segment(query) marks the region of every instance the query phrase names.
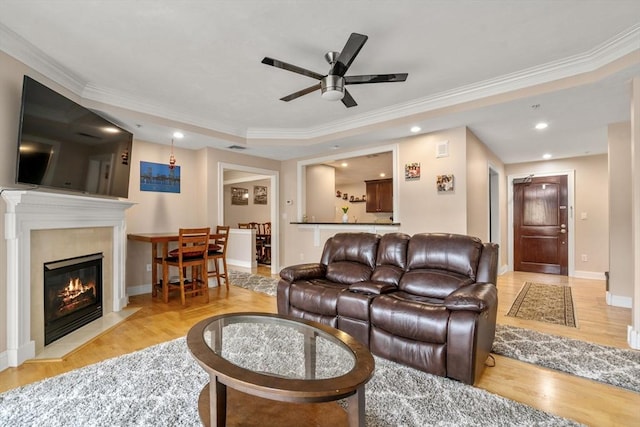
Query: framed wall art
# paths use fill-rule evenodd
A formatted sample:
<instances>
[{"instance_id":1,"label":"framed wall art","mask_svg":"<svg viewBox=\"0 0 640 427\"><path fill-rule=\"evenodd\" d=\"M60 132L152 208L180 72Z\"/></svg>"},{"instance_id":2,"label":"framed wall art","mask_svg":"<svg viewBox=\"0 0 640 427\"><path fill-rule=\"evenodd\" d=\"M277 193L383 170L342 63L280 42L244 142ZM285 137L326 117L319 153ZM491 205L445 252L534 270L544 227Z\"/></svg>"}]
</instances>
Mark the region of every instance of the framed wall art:
<instances>
[{"instance_id":1,"label":"framed wall art","mask_svg":"<svg viewBox=\"0 0 640 427\"><path fill-rule=\"evenodd\" d=\"M140 161L140 191L164 192L173 193L180 193L180 166L175 166L170 169L168 164L164 164Z\"/></svg>"},{"instance_id":2,"label":"framed wall art","mask_svg":"<svg viewBox=\"0 0 640 427\"><path fill-rule=\"evenodd\" d=\"M248 189L244 188L235 187L231 187L231 205L248 205L249 196Z\"/></svg>"},{"instance_id":3,"label":"framed wall art","mask_svg":"<svg viewBox=\"0 0 640 427\"><path fill-rule=\"evenodd\" d=\"M451 174L447 175L438 175L436 181L438 193L450 192L454 191L454 175Z\"/></svg>"},{"instance_id":4,"label":"framed wall art","mask_svg":"<svg viewBox=\"0 0 640 427\"><path fill-rule=\"evenodd\" d=\"M254 199L253 203L255 204L262 205L266 205L267 203L267 186L255 186L253 187L254 195Z\"/></svg>"},{"instance_id":5,"label":"framed wall art","mask_svg":"<svg viewBox=\"0 0 640 427\"><path fill-rule=\"evenodd\" d=\"M409 181L412 180L419 180L420 178L420 163L409 163L405 164L405 180Z\"/></svg>"}]
</instances>

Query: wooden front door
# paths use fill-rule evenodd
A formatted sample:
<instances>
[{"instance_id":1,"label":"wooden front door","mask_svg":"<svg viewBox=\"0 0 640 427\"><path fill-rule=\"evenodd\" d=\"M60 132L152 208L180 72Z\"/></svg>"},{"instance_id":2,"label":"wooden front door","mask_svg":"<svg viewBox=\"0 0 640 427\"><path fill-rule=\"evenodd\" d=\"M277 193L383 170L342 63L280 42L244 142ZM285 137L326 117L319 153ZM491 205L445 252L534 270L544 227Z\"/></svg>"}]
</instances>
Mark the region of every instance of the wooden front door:
<instances>
[{"instance_id":1,"label":"wooden front door","mask_svg":"<svg viewBox=\"0 0 640 427\"><path fill-rule=\"evenodd\" d=\"M568 232L567 175L560 176L536 177L523 180L515 180L513 185L514 203L514 270L519 271L546 273L564 275L568 275Z\"/></svg>"}]
</instances>

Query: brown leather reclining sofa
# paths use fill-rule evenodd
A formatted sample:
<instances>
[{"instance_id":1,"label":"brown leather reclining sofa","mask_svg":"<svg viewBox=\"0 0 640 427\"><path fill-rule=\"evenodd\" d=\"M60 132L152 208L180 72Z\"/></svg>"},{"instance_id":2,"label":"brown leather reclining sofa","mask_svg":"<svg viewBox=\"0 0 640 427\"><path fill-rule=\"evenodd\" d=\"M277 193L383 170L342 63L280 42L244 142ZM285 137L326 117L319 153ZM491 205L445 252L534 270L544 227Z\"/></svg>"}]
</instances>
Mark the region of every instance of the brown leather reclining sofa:
<instances>
[{"instance_id":1,"label":"brown leather reclining sofa","mask_svg":"<svg viewBox=\"0 0 640 427\"><path fill-rule=\"evenodd\" d=\"M498 246L469 236L435 233L410 236L402 233L379 234L365 233L338 233L326 241L320 262L285 267L280 273L277 295L278 313L320 322L345 331L369 347L373 354L437 375L451 378L473 385L482 373L494 341L497 306L497 280Z\"/></svg>"}]
</instances>

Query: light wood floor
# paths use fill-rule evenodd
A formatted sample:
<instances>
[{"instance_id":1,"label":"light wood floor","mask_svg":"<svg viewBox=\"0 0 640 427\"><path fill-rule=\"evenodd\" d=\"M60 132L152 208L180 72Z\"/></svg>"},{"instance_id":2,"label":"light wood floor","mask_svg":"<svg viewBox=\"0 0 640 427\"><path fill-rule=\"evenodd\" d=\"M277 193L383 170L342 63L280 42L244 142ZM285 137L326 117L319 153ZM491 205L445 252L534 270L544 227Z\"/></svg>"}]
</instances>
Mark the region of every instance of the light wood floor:
<instances>
[{"instance_id":1,"label":"light wood floor","mask_svg":"<svg viewBox=\"0 0 640 427\"><path fill-rule=\"evenodd\" d=\"M499 297L498 323L511 325L621 348L628 348L626 341L627 327L631 322L631 310L606 306L605 300L605 282L557 276L510 272L498 278ZM277 312L275 298L231 286L231 291L215 288L210 291L211 302L205 305L199 297L189 298L186 306L182 307L177 299L173 297L168 305L151 299L150 294L130 297L130 306L142 308L125 321L59 362L28 362L16 368L10 368L0 373L0 392L106 359L134 351L185 335L192 325L204 318L225 312L244 311ZM640 394L495 355L496 366L485 370L484 375L476 386L536 408L594 426L640 426ZM570 328L505 316L525 280L549 283L562 283L571 285L578 319L578 328ZM269 269L261 267L257 273L269 276Z\"/></svg>"}]
</instances>

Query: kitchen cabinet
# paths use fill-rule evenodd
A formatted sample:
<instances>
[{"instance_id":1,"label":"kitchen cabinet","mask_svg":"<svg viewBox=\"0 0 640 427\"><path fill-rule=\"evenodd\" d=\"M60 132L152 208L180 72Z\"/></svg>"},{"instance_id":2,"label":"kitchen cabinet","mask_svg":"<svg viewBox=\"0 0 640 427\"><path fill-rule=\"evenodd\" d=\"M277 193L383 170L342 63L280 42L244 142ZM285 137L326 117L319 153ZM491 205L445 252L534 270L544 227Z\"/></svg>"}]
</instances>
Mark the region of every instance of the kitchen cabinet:
<instances>
[{"instance_id":1,"label":"kitchen cabinet","mask_svg":"<svg viewBox=\"0 0 640 427\"><path fill-rule=\"evenodd\" d=\"M372 213L389 212L393 212L393 179L381 179L379 180L371 180L365 181L366 185L366 212Z\"/></svg>"}]
</instances>

